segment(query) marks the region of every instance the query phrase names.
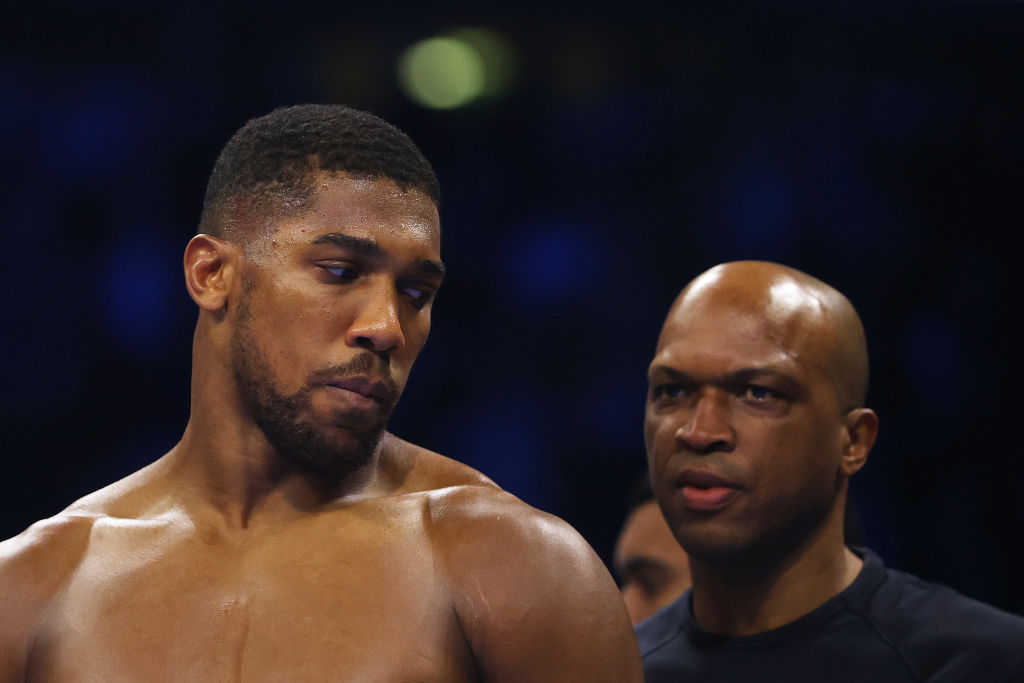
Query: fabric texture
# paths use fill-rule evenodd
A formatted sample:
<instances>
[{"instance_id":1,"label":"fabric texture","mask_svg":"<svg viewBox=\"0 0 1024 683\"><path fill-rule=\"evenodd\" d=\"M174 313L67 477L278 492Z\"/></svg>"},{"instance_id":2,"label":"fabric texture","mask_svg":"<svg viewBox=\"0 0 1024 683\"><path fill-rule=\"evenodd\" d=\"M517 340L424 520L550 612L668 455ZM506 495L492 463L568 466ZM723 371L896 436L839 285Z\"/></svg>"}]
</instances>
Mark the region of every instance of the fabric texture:
<instances>
[{"instance_id":1,"label":"fabric texture","mask_svg":"<svg viewBox=\"0 0 1024 683\"><path fill-rule=\"evenodd\" d=\"M851 586L812 612L780 628L755 635L734 637L713 635L700 629L692 615L690 591L637 626L647 683L712 682L718 681L799 682L959 682L1024 683L1024 619L963 596L947 587L926 582L912 575L886 568L876 554L857 547L853 550L864 559L864 566Z\"/></svg>"}]
</instances>

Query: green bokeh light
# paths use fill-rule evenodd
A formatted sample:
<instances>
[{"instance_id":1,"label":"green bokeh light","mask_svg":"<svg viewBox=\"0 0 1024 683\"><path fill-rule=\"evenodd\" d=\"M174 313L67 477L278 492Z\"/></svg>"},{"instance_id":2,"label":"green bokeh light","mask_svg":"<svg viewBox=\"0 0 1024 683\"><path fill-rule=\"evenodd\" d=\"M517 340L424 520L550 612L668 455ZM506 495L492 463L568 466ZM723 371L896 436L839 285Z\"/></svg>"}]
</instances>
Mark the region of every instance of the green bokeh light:
<instances>
[{"instance_id":1,"label":"green bokeh light","mask_svg":"<svg viewBox=\"0 0 1024 683\"><path fill-rule=\"evenodd\" d=\"M484 67L485 80L482 97L492 97L502 95L510 89L516 74L516 55L511 43L500 33L491 29L470 27L453 30L450 36L465 43L476 51Z\"/></svg>"},{"instance_id":2,"label":"green bokeh light","mask_svg":"<svg viewBox=\"0 0 1024 683\"><path fill-rule=\"evenodd\" d=\"M486 79L484 63L478 51L466 42L455 38L437 37L418 42L408 48L401 56L398 63L398 76L400 84L409 98L426 107L438 109L449 109L462 106L476 99L484 92Z\"/></svg>"}]
</instances>

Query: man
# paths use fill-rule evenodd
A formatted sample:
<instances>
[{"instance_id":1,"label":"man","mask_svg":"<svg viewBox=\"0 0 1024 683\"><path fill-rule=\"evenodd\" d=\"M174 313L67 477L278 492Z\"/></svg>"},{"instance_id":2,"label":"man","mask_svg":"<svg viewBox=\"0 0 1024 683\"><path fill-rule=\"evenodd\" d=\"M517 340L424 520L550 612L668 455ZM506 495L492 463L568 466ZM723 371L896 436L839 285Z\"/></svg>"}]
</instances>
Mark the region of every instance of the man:
<instances>
[{"instance_id":1,"label":"man","mask_svg":"<svg viewBox=\"0 0 1024 683\"><path fill-rule=\"evenodd\" d=\"M642 675L635 640L613 582L589 546L569 526L514 499L478 472L385 433L385 424L429 331L431 303L445 273L439 255L438 184L430 166L406 135L376 117L342 107L305 106L279 110L248 123L228 142L210 177L199 233L184 250L185 283L200 312L194 338L191 418L180 442L157 462L85 498L0 546L0 680L589 681L639 681Z\"/></svg>"},{"instance_id":2,"label":"man","mask_svg":"<svg viewBox=\"0 0 1024 683\"><path fill-rule=\"evenodd\" d=\"M832 287L798 271L771 263L741 262L718 266L699 276L682 291L669 312L650 367L645 436L655 495L678 541L690 556L693 589L638 627L647 683L684 680L759 681L1024 681L1024 620L882 565L878 557L865 550L853 551L843 544L843 513L849 478L863 466L877 434L878 418L864 405L869 366L862 326L850 302Z\"/></svg>"},{"instance_id":3,"label":"man","mask_svg":"<svg viewBox=\"0 0 1024 683\"><path fill-rule=\"evenodd\" d=\"M686 554L676 541L653 495L649 478L646 474L637 483L631 495L628 514L614 548L613 563L621 582L620 591L634 625L654 614L657 610L676 600L690 585L689 563Z\"/></svg>"}]
</instances>

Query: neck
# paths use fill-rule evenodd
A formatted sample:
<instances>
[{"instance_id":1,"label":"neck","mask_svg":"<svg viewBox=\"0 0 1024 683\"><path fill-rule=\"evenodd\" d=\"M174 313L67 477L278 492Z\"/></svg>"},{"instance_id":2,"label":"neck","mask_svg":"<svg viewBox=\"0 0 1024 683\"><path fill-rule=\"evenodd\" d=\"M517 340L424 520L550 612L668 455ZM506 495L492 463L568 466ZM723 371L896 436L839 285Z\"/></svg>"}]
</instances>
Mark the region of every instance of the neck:
<instances>
[{"instance_id":1,"label":"neck","mask_svg":"<svg viewBox=\"0 0 1024 683\"><path fill-rule=\"evenodd\" d=\"M325 475L305 469L281 458L267 442L255 426L233 430L222 423L213 431L194 415L181 440L164 459L165 470L174 482L176 493L191 515L206 518L211 524L228 529L246 529L256 525L282 523L350 496L357 496L375 487L381 448L377 449L367 466L346 475Z\"/></svg>"},{"instance_id":2,"label":"neck","mask_svg":"<svg viewBox=\"0 0 1024 683\"><path fill-rule=\"evenodd\" d=\"M794 621L814 610L849 586L861 569L862 561L842 543L842 512L817 534L792 552L773 559L751 558L710 561L691 557L693 615L702 628L710 633L738 636L755 634L778 628Z\"/></svg>"}]
</instances>

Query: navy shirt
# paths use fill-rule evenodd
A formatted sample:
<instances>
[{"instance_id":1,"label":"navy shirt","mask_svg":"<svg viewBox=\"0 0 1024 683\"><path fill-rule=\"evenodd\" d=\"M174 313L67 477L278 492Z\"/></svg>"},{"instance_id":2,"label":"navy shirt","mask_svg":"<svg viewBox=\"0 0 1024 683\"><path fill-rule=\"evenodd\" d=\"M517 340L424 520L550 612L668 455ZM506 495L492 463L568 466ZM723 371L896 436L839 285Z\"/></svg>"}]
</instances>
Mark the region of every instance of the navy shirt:
<instances>
[{"instance_id":1,"label":"navy shirt","mask_svg":"<svg viewBox=\"0 0 1024 683\"><path fill-rule=\"evenodd\" d=\"M690 592L637 626L647 683L746 681L795 683L799 681L877 683L923 681L1024 682L1024 619L968 598L944 586L928 583L908 574L885 568L880 559L868 550L855 549L864 558L863 568L849 587L812 612L781 628L749 636L717 636L701 630L692 615Z\"/></svg>"}]
</instances>

